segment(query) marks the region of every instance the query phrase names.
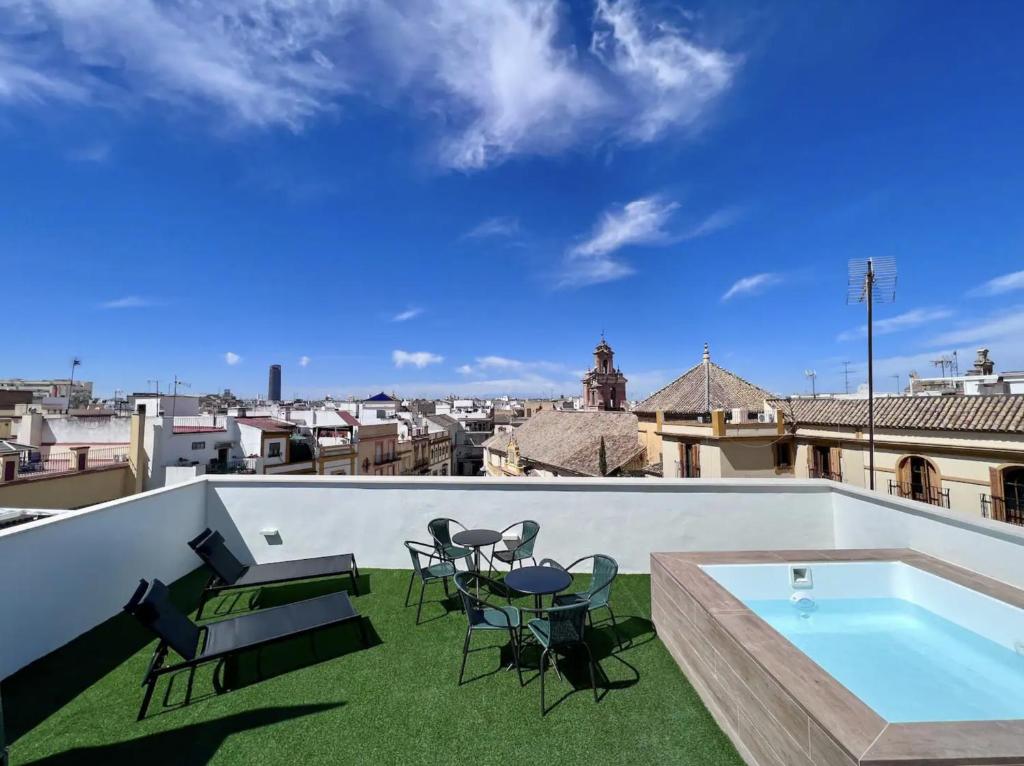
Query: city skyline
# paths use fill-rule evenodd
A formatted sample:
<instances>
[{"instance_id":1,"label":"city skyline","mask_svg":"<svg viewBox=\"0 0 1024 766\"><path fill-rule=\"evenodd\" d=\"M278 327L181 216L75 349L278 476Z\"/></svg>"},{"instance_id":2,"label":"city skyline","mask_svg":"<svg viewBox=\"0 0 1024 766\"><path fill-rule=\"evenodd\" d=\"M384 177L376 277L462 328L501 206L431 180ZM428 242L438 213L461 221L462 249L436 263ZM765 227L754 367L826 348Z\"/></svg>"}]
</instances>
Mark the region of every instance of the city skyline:
<instances>
[{"instance_id":1,"label":"city skyline","mask_svg":"<svg viewBox=\"0 0 1024 766\"><path fill-rule=\"evenodd\" d=\"M222 4L216 9L140 3L130 15L96 3L72 14L60 4L36 0L0 12L0 22L15 33L0 43L0 253L39 273L35 305L21 289L0 377L62 377L75 355L101 395L177 375L198 391L264 392L269 363L283 364L283 395L369 395L381 390L414 396L576 393L603 329L628 380L629 399L642 398L698 362L706 341L716 362L780 395L811 390L803 371L815 369L817 391L844 390L843 362L852 362L851 388L864 381L863 309L845 303L847 259L894 255L900 272L897 302L877 310L876 387L888 392L911 371L938 376L932 361L958 350L962 370L985 345L1000 370L1024 368L1024 228L1017 211L1024 153L1016 134L1024 117L1014 31L1024 8L995 2L984 16L962 6L907 2L897 7L742 3L725 8L704 4L497 2L453 12L450 5L393 3L318 19L313 3ZM287 43L267 43L269 29L287 29Z\"/></svg>"}]
</instances>

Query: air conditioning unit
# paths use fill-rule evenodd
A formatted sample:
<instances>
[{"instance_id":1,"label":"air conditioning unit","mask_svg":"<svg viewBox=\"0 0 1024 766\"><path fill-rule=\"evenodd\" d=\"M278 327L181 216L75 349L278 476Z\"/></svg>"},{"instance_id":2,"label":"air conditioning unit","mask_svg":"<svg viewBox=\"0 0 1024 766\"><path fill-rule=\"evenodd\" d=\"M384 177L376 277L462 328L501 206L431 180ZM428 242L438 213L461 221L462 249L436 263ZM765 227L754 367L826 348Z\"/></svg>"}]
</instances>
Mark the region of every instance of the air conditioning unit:
<instances>
[{"instance_id":1,"label":"air conditioning unit","mask_svg":"<svg viewBox=\"0 0 1024 766\"><path fill-rule=\"evenodd\" d=\"M763 412L758 414L758 423L774 423L775 421L774 413L770 412Z\"/></svg>"}]
</instances>

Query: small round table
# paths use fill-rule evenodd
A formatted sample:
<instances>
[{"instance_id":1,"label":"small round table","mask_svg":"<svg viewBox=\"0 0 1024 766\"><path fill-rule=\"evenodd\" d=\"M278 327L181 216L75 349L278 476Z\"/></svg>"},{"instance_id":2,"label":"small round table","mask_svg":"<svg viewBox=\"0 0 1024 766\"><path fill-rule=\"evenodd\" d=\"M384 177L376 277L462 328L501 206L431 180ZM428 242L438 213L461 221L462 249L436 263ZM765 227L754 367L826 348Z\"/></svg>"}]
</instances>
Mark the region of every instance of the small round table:
<instances>
[{"instance_id":1,"label":"small round table","mask_svg":"<svg viewBox=\"0 0 1024 766\"><path fill-rule=\"evenodd\" d=\"M473 549L474 553L474 567L476 572L480 572L480 549L490 545L494 545L502 540L502 536L500 532L494 530L484 529L472 529L462 531L455 534L452 538L452 542L457 545L468 548Z\"/></svg>"},{"instance_id":2,"label":"small round table","mask_svg":"<svg viewBox=\"0 0 1024 766\"><path fill-rule=\"evenodd\" d=\"M542 596L557 593L568 587L572 581L572 576L564 570L555 567L545 566L528 566L513 570L505 577L504 582L510 588L521 593L535 595L535 608L542 609Z\"/></svg>"}]
</instances>

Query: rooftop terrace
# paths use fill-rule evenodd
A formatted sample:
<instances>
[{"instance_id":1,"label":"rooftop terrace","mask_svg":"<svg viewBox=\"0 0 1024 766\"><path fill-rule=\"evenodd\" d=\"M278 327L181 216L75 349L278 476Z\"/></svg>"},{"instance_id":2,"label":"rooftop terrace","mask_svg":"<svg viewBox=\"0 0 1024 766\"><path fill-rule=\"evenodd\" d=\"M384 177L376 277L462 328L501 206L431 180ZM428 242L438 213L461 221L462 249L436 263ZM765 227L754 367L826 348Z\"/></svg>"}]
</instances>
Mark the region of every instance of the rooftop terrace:
<instances>
[{"instance_id":1,"label":"rooftop terrace","mask_svg":"<svg viewBox=\"0 0 1024 766\"><path fill-rule=\"evenodd\" d=\"M1019 563L1024 531L997 522L965 519L942 509L822 481L563 479L538 481L427 477L372 480L342 477L207 476L191 482L0 530L0 581L19 585L0 590L0 687L13 763L274 763L513 762L540 758L568 763L622 762L738 764L742 761L652 629L650 618L650 553L672 551L910 548L1021 588L1024 582ZM603 671L599 703L593 703L584 663L564 662L562 681L549 675L549 714L540 718L535 669L520 689L514 673L500 671L502 638L475 637L464 686L456 684L466 619L435 585L420 627L402 603L410 570L402 539L425 539L427 521L437 516L454 516L469 526L499 528L528 517L541 523L536 554L566 562L596 551L615 556L622 572L611 595L625 643L619 649L607 624L598 624L590 639ZM365 649L345 626L263 650L261 679L251 656L228 667L228 694L213 695L211 665L198 670L191 700L186 703L184 674L160 682L146 721L135 723L143 675L155 641L120 610L141 577L172 581L175 600L192 611L206 577L185 542L207 526L221 530L231 548L254 564L354 551L362 568L361 595L352 600L371 628L371 646ZM346 587L346 578L263 589L256 609ZM244 600L226 596L203 611L210 619L247 610Z\"/></svg>"}]
</instances>

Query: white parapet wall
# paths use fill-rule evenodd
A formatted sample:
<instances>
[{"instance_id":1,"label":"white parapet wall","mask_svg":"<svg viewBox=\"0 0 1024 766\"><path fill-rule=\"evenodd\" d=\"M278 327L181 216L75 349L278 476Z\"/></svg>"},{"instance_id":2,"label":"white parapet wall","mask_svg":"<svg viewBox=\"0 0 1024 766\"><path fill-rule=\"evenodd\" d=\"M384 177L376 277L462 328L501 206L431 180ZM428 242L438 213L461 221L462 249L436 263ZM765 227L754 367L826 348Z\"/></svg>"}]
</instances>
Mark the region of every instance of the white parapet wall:
<instances>
[{"instance_id":1,"label":"white parapet wall","mask_svg":"<svg viewBox=\"0 0 1024 766\"><path fill-rule=\"evenodd\" d=\"M75 511L63 512L45 519L0 530L0 679L50 652L115 615L131 595L140 578L157 577L169 583L195 569L197 561L185 542L205 527L205 487L201 480L165 489L161 489Z\"/></svg>"},{"instance_id":2,"label":"white parapet wall","mask_svg":"<svg viewBox=\"0 0 1024 766\"><path fill-rule=\"evenodd\" d=\"M648 572L651 551L831 548L833 539L831 487L823 482L729 480L559 479L485 479L465 477L284 477L210 476L207 480L209 526L222 531L231 546L258 563L353 552L362 566L405 568L411 566L403 540L429 541L427 523L437 517L454 518L467 527L501 530L518 521L532 519L541 524L534 551L537 559L552 558L564 564L595 552L613 555L623 572ZM265 537L266 530L276 530L280 535Z\"/></svg>"},{"instance_id":3,"label":"white parapet wall","mask_svg":"<svg viewBox=\"0 0 1024 766\"><path fill-rule=\"evenodd\" d=\"M844 484L833 484L834 548L910 548L967 569L1007 583L1024 589L1024 527L991 520L910 500L897 498Z\"/></svg>"},{"instance_id":4,"label":"white parapet wall","mask_svg":"<svg viewBox=\"0 0 1024 766\"><path fill-rule=\"evenodd\" d=\"M830 482L805 480L492 479L464 477L209 476L0 531L0 679L117 614L141 578L174 581L200 564L185 542L207 526L218 529L246 564L354 552L362 567L407 568L411 565L402 540L428 540L426 522L435 517L453 517L469 527L500 529L528 518L541 524L535 551L538 559L546 557L565 563L598 551L615 557L624 572L648 572L651 551L778 550L909 547L1024 588L1024 530Z\"/></svg>"}]
</instances>

